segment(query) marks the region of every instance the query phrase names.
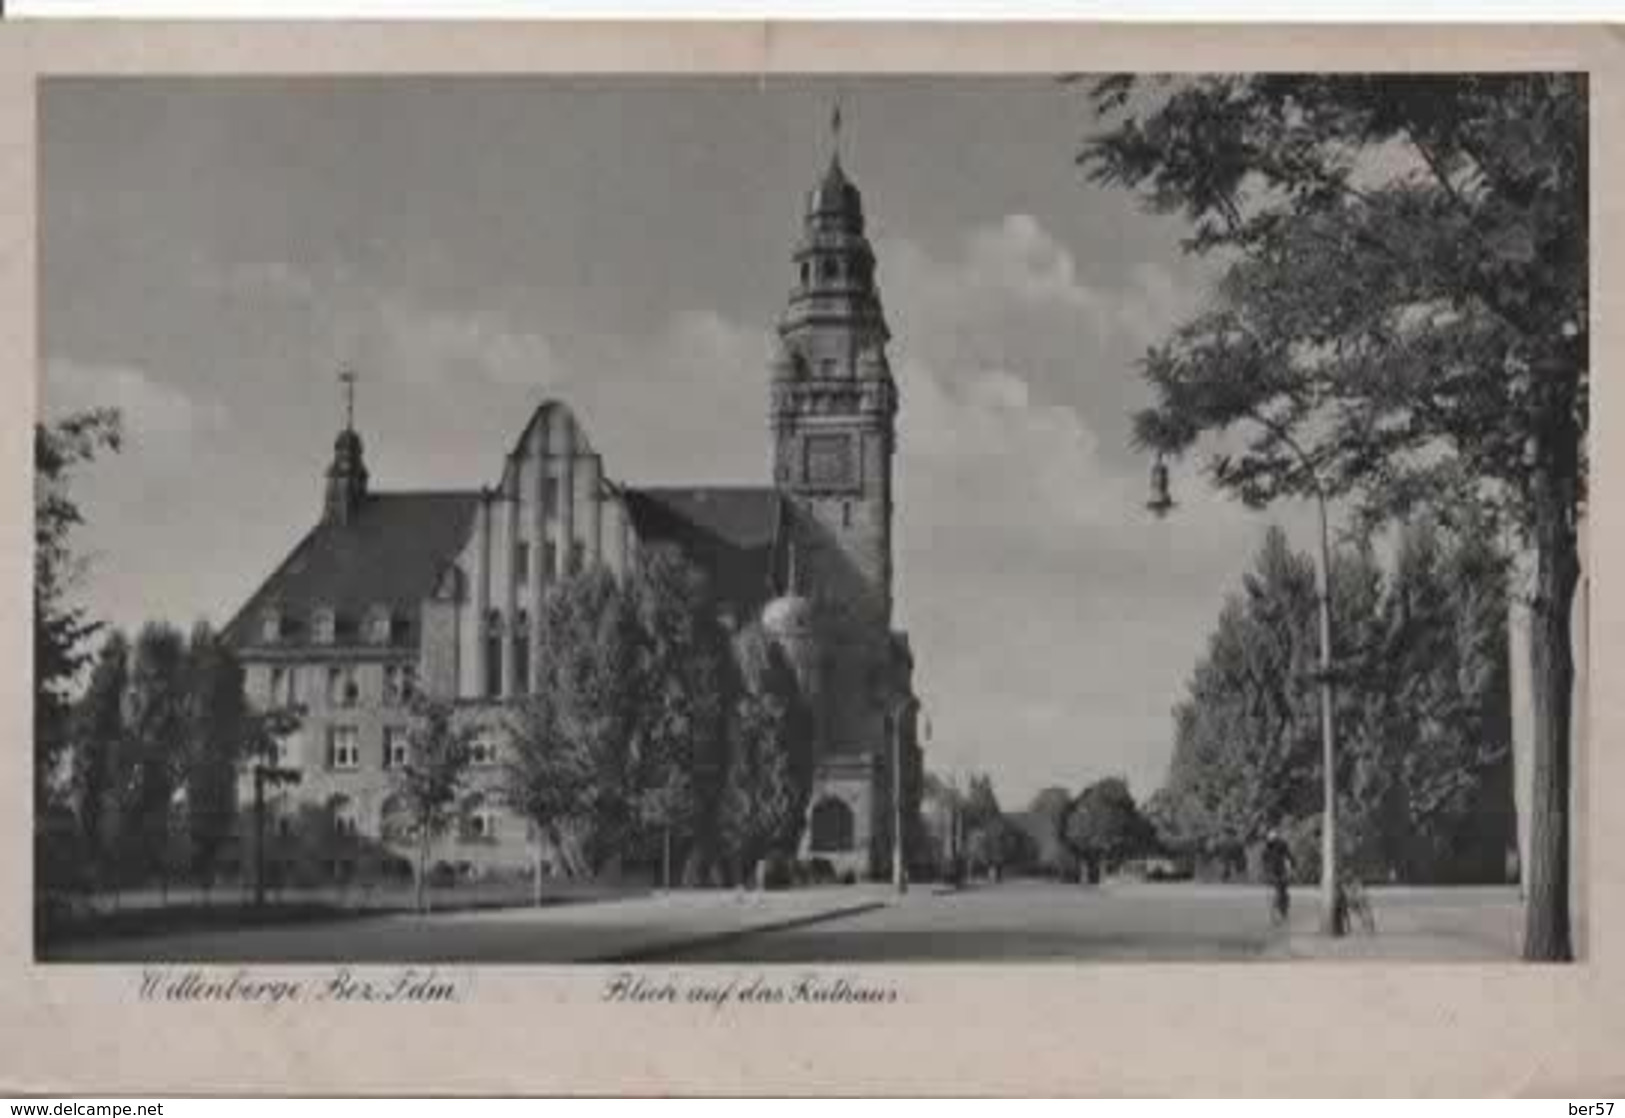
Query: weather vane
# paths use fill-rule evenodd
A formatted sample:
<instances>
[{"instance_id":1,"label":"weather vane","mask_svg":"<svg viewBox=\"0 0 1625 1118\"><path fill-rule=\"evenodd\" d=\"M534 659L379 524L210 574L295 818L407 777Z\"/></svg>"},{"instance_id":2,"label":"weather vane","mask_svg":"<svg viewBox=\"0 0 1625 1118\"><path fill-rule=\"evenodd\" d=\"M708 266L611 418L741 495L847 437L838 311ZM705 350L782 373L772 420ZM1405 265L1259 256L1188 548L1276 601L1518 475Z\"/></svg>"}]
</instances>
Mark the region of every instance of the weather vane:
<instances>
[{"instance_id":1,"label":"weather vane","mask_svg":"<svg viewBox=\"0 0 1625 1118\"><path fill-rule=\"evenodd\" d=\"M351 368L343 366L338 375L338 379L342 386L345 409L345 430L354 430L354 417L355 385L359 375Z\"/></svg>"}]
</instances>

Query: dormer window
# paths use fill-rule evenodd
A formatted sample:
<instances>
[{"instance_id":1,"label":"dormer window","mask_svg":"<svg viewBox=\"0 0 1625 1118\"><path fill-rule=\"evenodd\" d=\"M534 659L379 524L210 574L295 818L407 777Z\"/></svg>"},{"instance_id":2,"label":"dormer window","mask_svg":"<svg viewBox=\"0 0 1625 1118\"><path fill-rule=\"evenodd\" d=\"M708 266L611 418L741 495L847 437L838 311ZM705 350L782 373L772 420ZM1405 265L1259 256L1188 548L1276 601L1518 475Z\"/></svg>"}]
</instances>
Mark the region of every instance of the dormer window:
<instances>
[{"instance_id":1,"label":"dormer window","mask_svg":"<svg viewBox=\"0 0 1625 1118\"><path fill-rule=\"evenodd\" d=\"M393 638L394 616L388 607L379 605L372 608L367 615L366 624L366 634L368 642L378 645L388 645Z\"/></svg>"},{"instance_id":2,"label":"dormer window","mask_svg":"<svg viewBox=\"0 0 1625 1118\"><path fill-rule=\"evenodd\" d=\"M334 643L336 632L336 615L332 608L324 606L319 606L312 612L312 638L315 643L322 644L330 644Z\"/></svg>"},{"instance_id":3,"label":"dormer window","mask_svg":"<svg viewBox=\"0 0 1625 1118\"><path fill-rule=\"evenodd\" d=\"M283 634L283 618L280 610L273 607L266 610L262 616L261 629L261 637L263 642L269 644L279 643Z\"/></svg>"}]
</instances>

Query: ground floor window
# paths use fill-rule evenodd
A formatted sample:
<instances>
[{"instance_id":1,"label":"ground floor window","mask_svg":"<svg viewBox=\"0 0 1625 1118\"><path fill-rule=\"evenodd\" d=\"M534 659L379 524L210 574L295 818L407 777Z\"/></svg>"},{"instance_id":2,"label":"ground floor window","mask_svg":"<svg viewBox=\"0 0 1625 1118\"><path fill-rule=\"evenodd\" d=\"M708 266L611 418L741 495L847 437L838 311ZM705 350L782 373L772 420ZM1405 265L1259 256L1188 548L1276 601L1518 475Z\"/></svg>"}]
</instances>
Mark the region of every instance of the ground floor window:
<instances>
[{"instance_id":1,"label":"ground floor window","mask_svg":"<svg viewBox=\"0 0 1625 1118\"><path fill-rule=\"evenodd\" d=\"M854 844L854 818L851 809L840 799L833 797L825 797L814 806L810 823L810 849L817 851L842 851L851 849Z\"/></svg>"}]
</instances>

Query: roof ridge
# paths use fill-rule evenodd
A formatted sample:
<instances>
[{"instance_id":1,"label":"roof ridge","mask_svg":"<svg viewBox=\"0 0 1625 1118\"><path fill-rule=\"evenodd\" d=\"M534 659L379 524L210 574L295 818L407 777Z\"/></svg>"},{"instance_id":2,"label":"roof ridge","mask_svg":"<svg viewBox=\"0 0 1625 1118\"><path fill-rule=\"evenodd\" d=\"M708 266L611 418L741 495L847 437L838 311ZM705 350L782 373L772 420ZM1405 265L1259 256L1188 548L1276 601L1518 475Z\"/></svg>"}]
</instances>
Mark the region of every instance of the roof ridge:
<instances>
[{"instance_id":1,"label":"roof ridge","mask_svg":"<svg viewBox=\"0 0 1625 1118\"><path fill-rule=\"evenodd\" d=\"M414 497L433 497L437 496L456 497L477 497L481 491L479 487L456 489L426 489L374 490L366 494L370 498Z\"/></svg>"},{"instance_id":2,"label":"roof ridge","mask_svg":"<svg viewBox=\"0 0 1625 1118\"><path fill-rule=\"evenodd\" d=\"M726 491L780 492L779 487L770 483L732 483L710 484L703 483L679 484L645 485L624 482L623 487L631 491L652 492L666 492L703 490Z\"/></svg>"}]
</instances>

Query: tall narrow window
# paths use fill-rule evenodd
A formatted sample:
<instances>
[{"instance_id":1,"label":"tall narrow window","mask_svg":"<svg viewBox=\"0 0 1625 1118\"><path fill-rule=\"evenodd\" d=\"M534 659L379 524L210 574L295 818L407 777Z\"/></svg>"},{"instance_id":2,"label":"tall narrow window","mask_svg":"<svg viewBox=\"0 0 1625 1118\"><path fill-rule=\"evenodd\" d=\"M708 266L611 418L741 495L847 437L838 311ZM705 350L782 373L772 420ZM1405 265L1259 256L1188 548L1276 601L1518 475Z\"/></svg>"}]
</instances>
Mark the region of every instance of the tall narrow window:
<instances>
[{"instance_id":1,"label":"tall narrow window","mask_svg":"<svg viewBox=\"0 0 1625 1118\"><path fill-rule=\"evenodd\" d=\"M522 585L528 577L530 566L530 544L526 541L522 541L516 544L514 559L514 579Z\"/></svg>"},{"instance_id":2,"label":"tall narrow window","mask_svg":"<svg viewBox=\"0 0 1625 1118\"><path fill-rule=\"evenodd\" d=\"M399 769L405 767L409 760L409 748L407 730L401 726L388 726L384 730L383 762L386 769Z\"/></svg>"},{"instance_id":3,"label":"tall narrow window","mask_svg":"<svg viewBox=\"0 0 1625 1118\"><path fill-rule=\"evenodd\" d=\"M521 625L519 629L513 636L513 646L515 693L524 694L529 691L529 673L530 667L528 627Z\"/></svg>"},{"instance_id":4,"label":"tall narrow window","mask_svg":"<svg viewBox=\"0 0 1625 1118\"><path fill-rule=\"evenodd\" d=\"M490 633L486 639L486 664L485 695L492 698L501 697L503 649L503 640L500 633Z\"/></svg>"},{"instance_id":5,"label":"tall narrow window","mask_svg":"<svg viewBox=\"0 0 1625 1118\"><path fill-rule=\"evenodd\" d=\"M550 540L545 542L543 552L544 571L548 578L554 577L557 567L557 544Z\"/></svg>"}]
</instances>

